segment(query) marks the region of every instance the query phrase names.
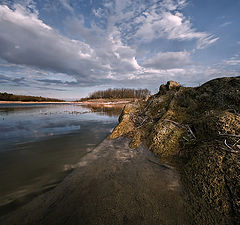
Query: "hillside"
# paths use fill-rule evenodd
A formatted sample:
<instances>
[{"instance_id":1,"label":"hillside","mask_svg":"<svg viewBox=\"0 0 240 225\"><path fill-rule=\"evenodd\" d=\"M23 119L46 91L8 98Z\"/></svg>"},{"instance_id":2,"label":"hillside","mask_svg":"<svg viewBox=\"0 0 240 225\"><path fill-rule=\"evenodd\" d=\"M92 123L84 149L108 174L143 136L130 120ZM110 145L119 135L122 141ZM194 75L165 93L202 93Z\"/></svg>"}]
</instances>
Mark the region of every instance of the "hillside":
<instances>
[{"instance_id":1,"label":"hillside","mask_svg":"<svg viewBox=\"0 0 240 225\"><path fill-rule=\"evenodd\" d=\"M240 217L240 114L240 77L234 78L223 78L215 79L195 88L181 86L176 82L170 81L165 85L161 85L158 93L152 96L147 101L139 100L134 103L126 105L119 119L119 123L112 133L110 137L115 138L124 135L131 138L130 147L134 148L143 143L160 158L177 161L180 169L182 181L188 195L189 209L189 214L193 215L195 223L199 225L208 224L214 225L238 224Z\"/></svg>"},{"instance_id":2,"label":"hillside","mask_svg":"<svg viewBox=\"0 0 240 225\"><path fill-rule=\"evenodd\" d=\"M14 101L31 102L65 102L62 100L51 98L45 98L40 96L40 97L33 96L17 95L12 94L4 92L5 93L1 93L0 91L0 101Z\"/></svg>"}]
</instances>

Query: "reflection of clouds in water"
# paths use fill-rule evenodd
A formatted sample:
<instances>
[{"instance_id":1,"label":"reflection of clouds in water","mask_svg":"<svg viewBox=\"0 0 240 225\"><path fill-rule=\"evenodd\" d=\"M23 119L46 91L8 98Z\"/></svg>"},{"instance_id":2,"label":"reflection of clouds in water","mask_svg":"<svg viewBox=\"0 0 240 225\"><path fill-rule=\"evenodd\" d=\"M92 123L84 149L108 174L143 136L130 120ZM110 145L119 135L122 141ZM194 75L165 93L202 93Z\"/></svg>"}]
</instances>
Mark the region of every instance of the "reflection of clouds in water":
<instances>
[{"instance_id":1,"label":"reflection of clouds in water","mask_svg":"<svg viewBox=\"0 0 240 225\"><path fill-rule=\"evenodd\" d=\"M99 132L109 133L100 127L110 124L113 124L118 119L115 117L110 117L105 114L98 114L89 108L84 108L81 106L73 104L53 105L50 104L46 105L33 104L29 105L16 104L12 105L2 106L0 104L0 110L7 115L0 123L0 147L9 145L9 142L14 143L21 143L54 136L74 133L80 131L80 127L83 132L87 129L90 131L95 138L99 138Z\"/></svg>"},{"instance_id":2,"label":"reflection of clouds in water","mask_svg":"<svg viewBox=\"0 0 240 225\"><path fill-rule=\"evenodd\" d=\"M97 150L93 151L93 147L89 147L88 149L87 147L87 155L82 158L81 161L78 162L74 164L65 164L63 167L63 171L67 171L72 170L77 168L86 166L88 163L92 161L97 159L98 157L98 153L97 155L98 151ZM96 146L93 144L88 144L88 146L94 146L92 145Z\"/></svg>"},{"instance_id":3,"label":"reflection of clouds in water","mask_svg":"<svg viewBox=\"0 0 240 225\"><path fill-rule=\"evenodd\" d=\"M124 106L124 104L109 105L105 104L87 104L85 105L81 105L81 107L88 109L90 109L90 111L96 113L100 115L106 115L112 117L118 117L121 113L122 109Z\"/></svg>"}]
</instances>

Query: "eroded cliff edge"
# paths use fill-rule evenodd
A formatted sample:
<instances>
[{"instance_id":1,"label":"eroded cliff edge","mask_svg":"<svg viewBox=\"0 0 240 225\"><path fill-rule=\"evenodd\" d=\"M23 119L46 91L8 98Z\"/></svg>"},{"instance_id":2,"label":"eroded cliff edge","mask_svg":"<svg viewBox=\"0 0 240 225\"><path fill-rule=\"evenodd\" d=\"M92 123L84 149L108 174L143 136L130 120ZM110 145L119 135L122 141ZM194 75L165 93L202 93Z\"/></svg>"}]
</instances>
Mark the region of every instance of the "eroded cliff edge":
<instances>
[{"instance_id":1,"label":"eroded cliff edge","mask_svg":"<svg viewBox=\"0 0 240 225\"><path fill-rule=\"evenodd\" d=\"M182 179L189 197L189 209L194 218L195 224L237 224L240 220L240 118L239 114L240 110L240 77L233 78L221 78L212 80L199 87L193 88L180 86L178 83L171 81L165 85L161 85L158 93L143 101L137 101L125 106L119 119L119 123L112 133L110 138L116 138L120 136L125 135L131 139L130 146L133 148L137 147L142 143L145 145L159 157L176 159L181 167Z\"/></svg>"}]
</instances>

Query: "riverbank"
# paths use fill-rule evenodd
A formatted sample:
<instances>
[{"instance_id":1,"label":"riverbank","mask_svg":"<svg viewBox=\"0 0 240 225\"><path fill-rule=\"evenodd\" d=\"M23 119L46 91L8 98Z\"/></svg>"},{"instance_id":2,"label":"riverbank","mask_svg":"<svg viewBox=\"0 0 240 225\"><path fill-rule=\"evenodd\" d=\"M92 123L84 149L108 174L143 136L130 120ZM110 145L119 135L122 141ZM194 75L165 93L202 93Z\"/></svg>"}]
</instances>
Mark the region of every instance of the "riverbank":
<instances>
[{"instance_id":1,"label":"riverbank","mask_svg":"<svg viewBox=\"0 0 240 225\"><path fill-rule=\"evenodd\" d=\"M131 102L133 102L137 99L132 98L128 99L91 99L83 101L73 102L75 103L83 105L91 105L95 106L99 105L100 106L104 106L108 107L120 105L120 106L125 105Z\"/></svg>"},{"instance_id":2,"label":"riverbank","mask_svg":"<svg viewBox=\"0 0 240 225\"><path fill-rule=\"evenodd\" d=\"M240 218L240 197L239 193L240 187L240 118L239 114L240 110L240 77L233 77L231 78L221 78L210 81L197 88L186 87L180 86L177 82L171 81L165 85L161 85L158 93L152 96L146 101L139 101L125 106L119 120L119 125L115 128L110 137L115 138L122 136L128 136L131 140L130 147L135 148L143 144L149 148L158 158L178 161L181 171L181 178L187 191L191 213L194 217L194 224L202 225L209 224L214 225L239 224Z\"/></svg>"},{"instance_id":3,"label":"riverbank","mask_svg":"<svg viewBox=\"0 0 240 225\"><path fill-rule=\"evenodd\" d=\"M57 102L49 101L51 102L43 101L22 101L0 101L0 104L74 104L85 105L89 105L98 106L96 105L109 107L113 106L124 105L134 101L137 99L90 99L92 100L82 101L69 101Z\"/></svg>"},{"instance_id":4,"label":"riverbank","mask_svg":"<svg viewBox=\"0 0 240 225\"><path fill-rule=\"evenodd\" d=\"M76 165L73 165L76 169L61 183L54 189L38 197L28 204L14 212L0 219L0 225L25 225L29 224L34 225L51 225L62 224L71 225L75 224L82 225L100 225L145 224L177 225L191 224L190 219L186 213L185 208L185 202L182 188L178 173L172 165L163 164L149 151L145 147L141 146L135 149L129 148L129 140L121 137L113 140L106 139L92 151L80 159Z\"/></svg>"}]
</instances>

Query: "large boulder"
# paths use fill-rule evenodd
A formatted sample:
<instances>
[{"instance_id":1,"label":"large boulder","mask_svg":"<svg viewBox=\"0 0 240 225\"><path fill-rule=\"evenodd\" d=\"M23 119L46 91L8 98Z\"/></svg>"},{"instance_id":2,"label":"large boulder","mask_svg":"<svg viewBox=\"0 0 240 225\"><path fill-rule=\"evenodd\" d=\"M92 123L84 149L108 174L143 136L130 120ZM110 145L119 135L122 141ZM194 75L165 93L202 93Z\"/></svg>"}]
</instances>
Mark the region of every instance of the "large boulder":
<instances>
[{"instance_id":1,"label":"large boulder","mask_svg":"<svg viewBox=\"0 0 240 225\"><path fill-rule=\"evenodd\" d=\"M239 143L240 127L240 77L228 77L224 78L215 79L195 88L180 86L178 82L168 81L166 85L161 85L158 93L152 96L143 104L128 105L121 116L119 125L115 129L111 137L115 138L122 135L127 135L131 140L131 147L136 147L143 143L157 155L162 158L172 159L181 158L181 178L189 195L189 210L195 219L197 225L211 224L212 225L239 224L240 218L240 196L239 192L240 188L240 147Z\"/></svg>"}]
</instances>

